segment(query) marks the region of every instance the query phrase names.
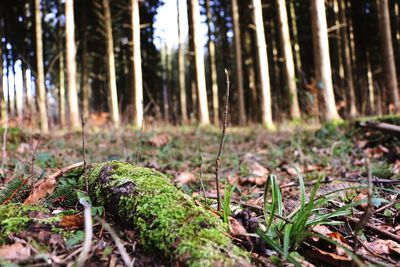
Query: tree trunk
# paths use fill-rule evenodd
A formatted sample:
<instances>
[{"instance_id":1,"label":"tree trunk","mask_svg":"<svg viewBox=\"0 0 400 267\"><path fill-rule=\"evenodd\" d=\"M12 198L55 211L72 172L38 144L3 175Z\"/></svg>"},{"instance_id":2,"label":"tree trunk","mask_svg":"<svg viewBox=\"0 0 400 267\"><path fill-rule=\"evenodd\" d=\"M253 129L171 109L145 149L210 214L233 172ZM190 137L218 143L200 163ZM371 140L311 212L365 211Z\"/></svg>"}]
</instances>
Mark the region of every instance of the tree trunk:
<instances>
[{"instance_id":1,"label":"tree trunk","mask_svg":"<svg viewBox=\"0 0 400 267\"><path fill-rule=\"evenodd\" d=\"M120 123L118 101L116 80L114 50L112 29L111 14L110 6L109 4L109 0L103 0L104 18L105 22L106 36L106 47L107 53L106 57L107 63L107 76L110 102L110 106L113 124L115 128L119 128Z\"/></svg>"},{"instance_id":2,"label":"tree trunk","mask_svg":"<svg viewBox=\"0 0 400 267\"><path fill-rule=\"evenodd\" d=\"M200 12L198 0L190 0L191 7L193 31L194 52L195 60L195 68L197 85L198 97L200 109L200 123L206 125L210 124L208 105L206 86L205 73L204 61L203 48L202 46L203 42L201 36L201 31Z\"/></svg>"},{"instance_id":3,"label":"tree trunk","mask_svg":"<svg viewBox=\"0 0 400 267\"><path fill-rule=\"evenodd\" d=\"M143 120L143 115L144 117L143 110L143 93L141 57L140 30L139 0L131 0L131 8L132 12L131 19L132 19L131 24L132 29L133 57L133 76L134 92L135 100L134 104L135 108L135 117L134 122L136 126L141 127Z\"/></svg>"},{"instance_id":4,"label":"tree trunk","mask_svg":"<svg viewBox=\"0 0 400 267\"><path fill-rule=\"evenodd\" d=\"M368 93L369 111L372 116L375 112L375 97L374 90L373 77L370 60L369 52L367 51L366 55L367 65L367 73L368 89ZM381 105L381 103L378 104Z\"/></svg>"},{"instance_id":5,"label":"tree trunk","mask_svg":"<svg viewBox=\"0 0 400 267\"><path fill-rule=\"evenodd\" d=\"M292 51L291 47L290 32L289 33L288 19L285 0L277 0L278 12L278 16L280 24L280 33L281 41L283 48L283 52L285 63L285 72L288 86L289 90L290 104L290 114L293 119L298 119L301 117L298 99L294 64Z\"/></svg>"},{"instance_id":6,"label":"tree trunk","mask_svg":"<svg viewBox=\"0 0 400 267\"><path fill-rule=\"evenodd\" d=\"M243 126L246 122L246 118L245 101L244 97L243 78L243 67L241 47L240 25L238 7L237 0L231 0L232 10L232 16L234 36L235 53L236 67L236 75L238 92L239 116L239 124Z\"/></svg>"},{"instance_id":7,"label":"tree trunk","mask_svg":"<svg viewBox=\"0 0 400 267\"><path fill-rule=\"evenodd\" d=\"M82 74L81 78L82 90L82 107L84 119L89 117L90 108L89 101L89 92L90 88L89 83L89 79L88 56L88 40L87 33L88 35L87 14L88 14L87 9L88 2L87 0L83 2L82 19L82 56L81 54L82 60Z\"/></svg>"},{"instance_id":8,"label":"tree trunk","mask_svg":"<svg viewBox=\"0 0 400 267\"><path fill-rule=\"evenodd\" d=\"M213 121L215 125L219 125L219 103L218 96L219 94L218 89L217 72L216 61L215 48L215 44L211 28L212 21L212 17L210 5L210 0L206 0L206 11L208 30L208 45L210 66L211 78L211 83L213 102L212 100L213 106Z\"/></svg>"},{"instance_id":9,"label":"tree trunk","mask_svg":"<svg viewBox=\"0 0 400 267\"><path fill-rule=\"evenodd\" d=\"M70 127L73 129L78 129L80 125L79 120L79 113L77 92L76 63L76 58L75 32L74 11L74 0L66 0L65 4L66 42L66 61L67 83L68 99L69 109L69 113Z\"/></svg>"},{"instance_id":10,"label":"tree trunk","mask_svg":"<svg viewBox=\"0 0 400 267\"><path fill-rule=\"evenodd\" d=\"M358 113L356 105L355 91L354 84L351 52L350 49L348 30L348 21L346 17L346 5L345 0L337 0L340 2L339 11L339 20L342 25L340 32L340 34L343 46L344 54L344 69L345 77L347 81L349 90L348 89L349 97L349 104L350 108L349 113L350 117L352 118L356 117ZM352 52L355 53L355 51Z\"/></svg>"},{"instance_id":11,"label":"tree trunk","mask_svg":"<svg viewBox=\"0 0 400 267\"><path fill-rule=\"evenodd\" d=\"M182 118L181 119L184 125L188 122L187 105L186 95L185 72L184 46L184 35L182 34L182 30L184 27L184 21L182 18L182 14L184 13L184 9L183 0L177 0L177 14L178 36L179 45L178 50L178 59L179 93L180 106L181 114Z\"/></svg>"},{"instance_id":12,"label":"tree trunk","mask_svg":"<svg viewBox=\"0 0 400 267\"><path fill-rule=\"evenodd\" d=\"M289 0L290 2L290 13L292 25L293 41L293 47L295 58L295 62L298 76L301 77L302 73L302 65L300 52L300 48L298 40L298 36L297 19L295 9L295 4L296 0Z\"/></svg>"},{"instance_id":13,"label":"tree trunk","mask_svg":"<svg viewBox=\"0 0 400 267\"><path fill-rule=\"evenodd\" d=\"M0 84L0 122L5 123L6 115L6 109L4 100L5 98L4 97L3 78L3 44L2 40L3 32L3 20L4 19L0 18L0 75L1 79Z\"/></svg>"},{"instance_id":14,"label":"tree trunk","mask_svg":"<svg viewBox=\"0 0 400 267\"><path fill-rule=\"evenodd\" d=\"M382 53L383 57L383 65L385 77L386 89L390 92L396 113L400 112L400 106L398 88L398 84L396 72L395 62L393 48L391 30L389 13L388 4L388 0L378 0L378 14L379 18L378 20L380 36Z\"/></svg>"},{"instance_id":15,"label":"tree trunk","mask_svg":"<svg viewBox=\"0 0 400 267\"><path fill-rule=\"evenodd\" d=\"M64 54L62 51L60 56L59 63L59 106L60 120L60 124L63 129L66 125L66 119L65 100L65 77L64 58Z\"/></svg>"},{"instance_id":16,"label":"tree trunk","mask_svg":"<svg viewBox=\"0 0 400 267\"><path fill-rule=\"evenodd\" d=\"M38 102L40 117L40 121L41 129L42 133L48 133L49 130L48 125L48 121L46 101L46 93L44 75L43 53L42 32L41 17L40 4L40 0L35 0L34 5L35 3L35 29L36 51L36 69L37 73L36 82L36 91L38 98Z\"/></svg>"},{"instance_id":17,"label":"tree trunk","mask_svg":"<svg viewBox=\"0 0 400 267\"><path fill-rule=\"evenodd\" d=\"M256 28L257 50L258 62L259 66L260 80L262 96L262 122L265 127L272 129L274 128L272 117L271 95L270 88L270 83L268 62L267 49L265 37L262 10L261 0L253 0L254 23Z\"/></svg>"},{"instance_id":18,"label":"tree trunk","mask_svg":"<svg viewBox=\"0 0 400 267\"><path fill-rule=\"evenodd\" d=\"M104 206L107 211L113 214L117 220L125 225L133 227L141 237L143 246L152 248L169 259L176 261L176 266L251 266L248 253L233 244L225 232L227 227L222 221L206 210L196 205L193 200L173 185L168 177L161 173L147 168L133 166L128 163L113 161L97 165L88 172L91 197L96 205Z\"/></svg>"},{"instance_id":19,"label":"tree trunk","mask_svg":"<svg viewBox=\"0 0 400 267\"><path fill-rule=\"evenodd\" d=\"M317 84L322 93L325 104L325 119L328 121L335 120L339 120L340 118L336 108L335 99L332 81L332 75L330 59L328 35L327 30L327 24L325 10L325 5L324 1L316 0L311 0L311 9L312 31L314 51L314 61L316 73Z\"/></svg>"}]
</instances>

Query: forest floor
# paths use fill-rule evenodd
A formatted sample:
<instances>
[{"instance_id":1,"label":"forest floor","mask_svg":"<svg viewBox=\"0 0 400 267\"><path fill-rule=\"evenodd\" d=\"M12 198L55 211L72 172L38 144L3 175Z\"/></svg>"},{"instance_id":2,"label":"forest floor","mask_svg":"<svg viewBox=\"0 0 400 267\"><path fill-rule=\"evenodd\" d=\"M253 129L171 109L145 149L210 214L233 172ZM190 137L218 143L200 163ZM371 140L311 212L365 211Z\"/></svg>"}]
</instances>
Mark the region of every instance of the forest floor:
<instances>
[{"instance_id":1,"label":"forest floor","mask_svg":"<svg viewBox=\"0 0 400 267\"><path fill-rule=\"evenodd\" d=\"M275 132L269 132L258 126L243 128L228 128L222 152L220 174L220 194L233 193L224 205L224 210L229 210L235 223L230 225L229 234L236 243L250 251L255 265L268 266L290 263L304 266L321 265L340 266L370 264L389 266L398 264L400 255L400 136L396 134L356 127L351 123L340 125L330 124L305 130L298 127L291 127ZM80 254L84 237L83 207L77 202L76 191L67 191L77 182L66 174L57 176L58 184L53 193L33 211L15 202L24 202L35 182L83 159L81 133L56 133L46 136L28 133L22 129L9 128L6 135L7 143L2 152L0 207L0 265L61 266L72 265ZM87 126L85 137L85 158L88 165L111 160L121 160L156 169L168 175L184 192L209 209L216 209L217 193L215 179L216 161L222 130L215 128L177 127L146 127L143 132L127 127L117 133L105 130L105 127ZM104 218L120 238L119 242L98 222L94 222L93 235L93 248L86 266L122 266L123 262L116 244L122 243L130 258L135 261L134 266L163 266L176 265L173 261L143 247L135 229L126 229L114 222L103 207L93 207L91 212ZM399 125L400 118L385 121ZM268 195L264 204L264 192Z\"/></svg>"}]
</instances>

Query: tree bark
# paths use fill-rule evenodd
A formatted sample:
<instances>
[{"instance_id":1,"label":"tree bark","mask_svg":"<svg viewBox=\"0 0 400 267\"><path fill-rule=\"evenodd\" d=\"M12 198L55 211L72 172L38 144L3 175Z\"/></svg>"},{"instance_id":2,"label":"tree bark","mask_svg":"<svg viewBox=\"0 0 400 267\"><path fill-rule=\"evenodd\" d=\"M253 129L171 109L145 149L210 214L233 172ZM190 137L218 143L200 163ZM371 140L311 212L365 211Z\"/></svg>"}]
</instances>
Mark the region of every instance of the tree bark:
<instances>
[{"instance_id":1,"label":"tree bark","mask_svg":"<svg viewBox=\"0 0 400 267\"><path fill-rule=\"evenodd\" d=\"M213 106L213 121L215 125L219 125L219 103L218 96L219 94L218 89L217 72L216 61L215 48L215 44L211 27L212 25L212 17L210 4L210 0L206 0L206 11L208 30L208 45L210 66L211 78L211 83L213 102L212 100Z\"/></svg>"},{"instance_id":2,"label":"tree bark","mask_svg":"<svg viewBox=\"0 0 400 267\"><path fill-rule=\"evenodd\" d=\"M333 89L331 65L330 61L329 46L325 8L325 2L318 0L311 0L311 8L310 6L312 25L312 31L314 51L314 61L318 88L321 92L325 103L325 108L326 108L324 116L327 121L339 120L340 118L336 108L335 98Z\"/></svg>"},{"instance_id":3,"label":"tree bark","mask_svg":"<svg viewBox=\"0 0 400 267\"><path fill-rule=\"evenodd\" d=\"M270 82L268 62L267 49L265 37L263 21L261 0L253 0L253 4L254 20L256 29L257 49L258 62L259 68L260 78L262 97L262 122L265 127L272 129L274 128L272 117L271 93L270 88Z\"/></svg>"},{"instance_id":4,"label":"tree bark","mask_svg":"<svg viewBox=\"0 0 400 267\"><path fill-rule=\"evenodd\" d=\"M182 118L181 119L183 124L186 124L188 122L187 105L186 94L185 73L185 69L184 46L184 35L182 34L182 30L184 27L184 21L182 18L182 14L184 13L184 9L183 0L177 0L177 14L178 36L179 45L178 50L178 61L179 91L180 109Z\"/></svg>"},{"instance_id":5,"label":"tree bark","mask_svg":"<svg viewBox=\"0 0 400 267\"><path fill-rule=\"evenodd\" d=\"M245 101L244 97L243 78L243 66L241 46L240 26L239 15L237 0L231 0L232 10L232 16L234 36L235 55L236 65L236 74L238 94L239 114L239 124L243 126L246 122L246 118Z\"/></svg>"},{"instance_id":6,"label":"tree bark","mask_svg":"<svg viewBox=\"0 0 400 267\"><path fill-rule=\"evenodd\" d=\"M5 123L6 115L6 109L4 100L5 98L4 97L3 78L3 44L2 40L3 34L3 20L4 19L0 18L0 75L1 79L0 84L0 122Z\"/></svg>"},{"instance_id":7,"label":"tree bark","mask_svg":"<svg viewBox=\"0 0 400 267\"><path fill-rule=\"evenodd\" d=\"M141 127L143 120L143 115L144 117L143 110L143 90L141 58L140 29L139 1L140 0L131 0L131 5L132 13L131 20L132 18L131 25L132 29L133 57L133 82L134 86L133 91L134 89L135 103L135 117L134 122L137 127Z\"/></svg>"},{"instance_id":8,"label":"tree bark","mask_svg":"<svg viewBox=\"0 0 400 267\"><path fill-rule=\"evenodd\" d=\"M63 129L66 125L66 116L65 89L65 74L64 59L64 55L63 51L60 52L59 65L59 106L60 120L60 124Z\"/></svg>"},{"instance_id":9,"label":"tree bark","mask_svg":"<svg viewBox=\"0 0 400 267\"><path fill-rule=\"evenodd\" d=\"M82 60L82 74L81 78L82 90L82 103L83 117L88 119L90 110L89 99L89 92L90 88L89 83L89 78L88 55L88 36L87 14L88 16L87 8L88 2L89 1L85 0L83 4L82 17L82 56L81 54Z\"/></svg>"},{"instance_id":10,"label":"tree bark","mask_svg":"<svg viewBox=\"0 0 400 267\"><path fill-rule=\"evenodd\" d=\"M106 35L106 47L107 53L106 57L107 65L107 76L110 101L110 106L112 118L113 123L114 127L118 129L120 125L119 110L118 104L117 89L116 80L114 50L112 29L111 14L109 0L103 0L103 4Z\"/></svg>"},{"instance_id":11,"label":"tree bark","mask_svg":"<svg viewBox=\"0 0 400 267\"><path fill-rule=\"evenodd\" d=\"M207 94L205 77L204 56L202 46L203 43L201 37L200 26L200 12L198 0L190 0L190 7L192 16L191 16L193 28L194 55L195 57L195 68L197 85L198 97L200 109L200 123L204 125L210 124Z\"/></svg>"},{"instance_id":12,"label":"tree bark","mask_svg":"<svg viewBox=\"0 0 400 267\"><path fill-rule=\"evenodd\" d=\"M48 121L46 101L46 93L44 75L43 51L42 34L41 16L40 5L40 0L35 0L34 4L35 10L35 29L36 51L36 70L37 74L36 81L36 92L38 97L38 101L40 120L40 124L42 133L48 133L49 129L48 125Z\"/></svg>"},{"instance_id":13,"label":"tree bark","mask_svg":"<svg viewBox=\"0 0 400 267\"><path fill-rule=\"evenodd\" d=\"M298 40L298 36L297 19L296 15L295 4L296 0L289 0L290 2L290 13L292 25L293 41L293 47L295 58L295 62L298 76L301 77L302 73L302 65L300 52L300 48Z\"/></svg>"},{"instance_id":14,"label":"tree bark","mask_svg":"<svg viewBox=\"0 0 400 267\"><path fill-rule=\"evenodd\" d=\"M358 114L356 103L355 91L354 84L353 71L351 58L351 53L350 46L348 38L349 38L348 27L349 27L347 18L346 17L346 5L345 0L337 0L340 2L339 9L339 21L343 26L341 27L340 34L344 52L344 71L347 82L348 87L349 99L349 104L350 108L349 113L350 117L353 118L357 116Z\"/></svg>"},{"instance_id":15,"label":"tree bark","mask_svg":"<svg viewBox=\"0 0 400 267\"><path fill-rule=\"evenodd\" d=\"M66 42L66 61L67 83L68 98L69 110L69 114L70 126L74 129L78 129L80 125L79 118L79 113L77 92L76 63L75 27L74 16L74 0L66 0L65 3Z\"/></svg>"},{"instance_id":16,"label":"tree bark","mask_svg":"<svg viewBox=\"0 0 400 267\"><path fill-rule=\"evenodd\" d=\"M396 113L400 112L400 104L399 99L398 84L396 72L395 62L393 48L390 21L388 5L388 0L379 0L377 6L378 4L378 23L380 31L380 36L381 46L383 57L383 65L385 77L386 89L390 92Z\"/></svg>"},{"instance_id":17,"label":"tree bark","mask_svg":"<svg viewBox=\"0 0 400 267\"><path fill-rule=\"evenodd\" d=\"M283 47L283 52L285 63L285 72L288 86L289 90L290 104L290 114L293 119L298 119L301 117L299 105L298 100L296 80L295 73L295 68L291 46L290 31L289 33L288 19L286 5L286 0L277 0L278 14L280 25L279 29L280 29L281 44Z\"/></svg>"}]
</instances>

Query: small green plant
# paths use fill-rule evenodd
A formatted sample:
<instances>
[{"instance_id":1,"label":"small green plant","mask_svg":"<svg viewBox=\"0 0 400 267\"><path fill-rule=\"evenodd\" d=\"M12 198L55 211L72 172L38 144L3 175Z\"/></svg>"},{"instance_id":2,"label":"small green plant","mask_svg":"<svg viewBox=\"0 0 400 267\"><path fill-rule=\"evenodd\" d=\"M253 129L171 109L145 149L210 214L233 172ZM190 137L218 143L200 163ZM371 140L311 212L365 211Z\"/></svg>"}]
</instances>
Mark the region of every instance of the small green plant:
<instances>
[{"instance_id":1,"label":"small green plant","mask_svg":"<svg viewBox=\"0 0 400 267\"><path fill-rule=\"evenodd\" d=\"M280 189L275 175L270 175L265 188L264 199L264 205L265 225L264 229L258 229L257 233L269 246L277 251L282 257L284 261L288 261L296 266L302 266L290 253L295 251L307 237L313 233L309 230L312 226L319 224L331 225L340 223L332 219L340 216L349 215L352 207L360 204L360 202L353 202L328 213L324 212L322 207L327 205L330 199L326 196L330 193L323 196L317 196L323 176L319 176L316 183L312 188L309 197L306 193L304 181L302 175L298 174L300 195L299 203L299 207L297 208L284 218L282 210L283 204ZM271 191L271 202L268 204L268 192Z\"/></svg>"},{"instance_id":2,"label":"small green plant","mask_svg":"<svg viewBox=\"0 0 400 267\"><path fill-rule=\"evenodd\" d=\"M229 217L231 213L230 205L231 203L231 199L233 192L235 189L235 185L229 184L227 181L225 187L224 191L223 210L223 219L225 223L228 223L229 221Z\"/></svg>"}]
</instances>

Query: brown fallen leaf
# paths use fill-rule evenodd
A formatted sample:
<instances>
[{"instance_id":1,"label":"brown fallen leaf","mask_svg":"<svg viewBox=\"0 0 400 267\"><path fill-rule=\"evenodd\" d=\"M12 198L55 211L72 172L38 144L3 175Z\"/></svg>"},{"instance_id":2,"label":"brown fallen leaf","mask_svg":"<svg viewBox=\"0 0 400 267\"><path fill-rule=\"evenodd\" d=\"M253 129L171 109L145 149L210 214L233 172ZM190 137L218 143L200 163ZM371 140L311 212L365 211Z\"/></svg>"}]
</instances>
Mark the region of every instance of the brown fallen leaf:
<instances>
[{"instance_id":1,"label":"brown fallen leaf","mask_svg":"<svg viewBox=\"0 0 400 267\"><path fill-rule=\"evenodd\" d=\"M160 147L164 146L169 143L170 140L168 135L166 133L162 133L156 136L155 136L148 141L149 144L156 147Z\"/></svg>"},{"instance_id":2,"label":"brown fallen leaf","mask_svg":"<svg viewBox=\"0 0 400 267\"><path fill-rule=\"evenodd\" d=\"M246 229L234 218L233 217L229 217L229 226L230 234L234 237L242 236L246 236L248 233Z\"/></svg>"},{"instance_id":3,"label":"brown fallen leaf","mask_svg":"<svg viewBox=\"0 0 400 267\"><path fill-rule=\"evenodd\" d=\"M362 202L356 207L358 207L364 210L368 207L368 194L367 190L362 190L353 200L353 202Z\"/></svg>"},{"instance_id":4,"label":"brown fallen leaf","mask_svg":"<svg viewBox=\"0 0 400 267\"><path fill-rule=\"evenodd\" d=\"M181 184L181 185L190 183L196 181L196 177L193 173L189 172L180 172L175 178L175 180L179 183L177 184Z\"/></svg>"},{"instance_id":5,"label":"brown fallen leaf","mask_svg":"<svg viewBox=\"0 0 400 267\"><path fill-rule=\"evenodd\" d=\"M10 245L5 245L0 247L0 258L2 258L6 260L24 260L28 259L31 255L31 251L29 247L25 247L22 243L18 242Z\"/></svg>"},{"instance_id":6,"label":"brown fallen leaf","mask_svg":"<svg viewBox=\"0 0 400 267\"><path fill-rule=\"evenodd\" d=\"M364 246L365 246L370 250L376 254L383 255L388 255L395 254L400 255L400 244L392 240L387 240L377 239L372 242L364 241L363 242ZM359 252L360 253L371 254L363 247L362 247Z\"/></svg>"},{"instance_id":7,"label":"brown fallen leaf","mask_svg":"<svg viewBox=\"0 0 400 267\"><path fill-rule=\"evenodd\" d=\"M80 162L66 167L54 173L39 181L35 184L33 189L29 196L28 197L24 202L24 204L35 204L37 203L47 195L52 193L56 187L57 179L58 178L67 172L80 167L83 166L83 162Z\"/></svg>"},{"instance_id":8,"label":"brown fallen leaf","mask_svg":"<svg viewBox=\"0 0 400 267\"><path fill-rule=\"evenodd\" d=\"M84 219L83 216L79 215L64 215L60 223L61 226L68 229L75 229L82 228L84 223Z\"/></svg>"}]
</instances>

